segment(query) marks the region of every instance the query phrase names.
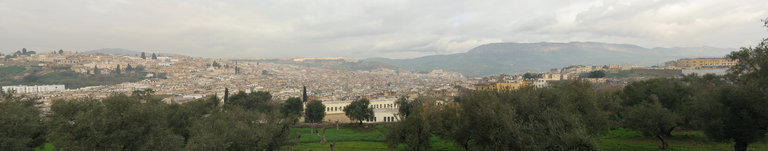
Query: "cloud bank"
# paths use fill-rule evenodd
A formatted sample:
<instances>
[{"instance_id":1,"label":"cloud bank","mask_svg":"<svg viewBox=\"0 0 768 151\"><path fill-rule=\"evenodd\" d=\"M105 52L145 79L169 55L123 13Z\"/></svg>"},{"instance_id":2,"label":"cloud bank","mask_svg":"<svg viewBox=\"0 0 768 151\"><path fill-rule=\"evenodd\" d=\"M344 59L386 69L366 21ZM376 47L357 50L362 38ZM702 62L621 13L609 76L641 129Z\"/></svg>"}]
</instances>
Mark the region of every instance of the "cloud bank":
<instances>
[{"instance_id":1,"label":"cloud bank","mask_svg":"<svg viewBox=\"0 0 768 151\"><path fill-rule=\"evenodd\" d=\"M759 21L768 17L768 1L760 0L652 0L634 1L618 0L527 1L507 0L460 1L430 0L392 0L370 1L348 0L224 0L220 1L204 0L167 1L159 0L72 0L62 1L40 0L0 0L0 51L9 52L25 48L44 52L61 49L76 51L82 51L103 48L121 48L152 52L171 52L196 56L224 58L259 57L338 56L356 58L380 57L399 58L409 58L427 55L464 52L481 44L497 42L552 42L591 41L635 44L646 47L704 46L734 48L753 45L768 34Z\"/></svg>"}]
</instances>

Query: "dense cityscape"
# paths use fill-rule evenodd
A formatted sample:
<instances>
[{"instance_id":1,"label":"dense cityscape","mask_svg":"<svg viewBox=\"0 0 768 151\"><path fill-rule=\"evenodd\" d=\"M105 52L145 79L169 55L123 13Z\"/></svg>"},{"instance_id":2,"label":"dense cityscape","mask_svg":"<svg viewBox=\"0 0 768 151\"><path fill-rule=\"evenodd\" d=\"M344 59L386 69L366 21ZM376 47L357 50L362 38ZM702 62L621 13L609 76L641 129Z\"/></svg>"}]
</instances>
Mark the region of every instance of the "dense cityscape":
<instances>
[{"instance_id":1,"label":"dense cityscape","mask_svg":"<svg viewBox=\"0 0 768 151\"><path fill-rule=\"evenodd\" d=\"M356 1L91 1L73 0L64 2L46 1L0 1L0 150L69 151L119 150L124 151L160 150L165 151L350 151L373 150L400 151L620 151L702 150L723 151L768 150L768 39L766 33L768 26L768 2L743 0L729 1L615 1L593 0L565 1Z\"/></svg>"}]
</instances>

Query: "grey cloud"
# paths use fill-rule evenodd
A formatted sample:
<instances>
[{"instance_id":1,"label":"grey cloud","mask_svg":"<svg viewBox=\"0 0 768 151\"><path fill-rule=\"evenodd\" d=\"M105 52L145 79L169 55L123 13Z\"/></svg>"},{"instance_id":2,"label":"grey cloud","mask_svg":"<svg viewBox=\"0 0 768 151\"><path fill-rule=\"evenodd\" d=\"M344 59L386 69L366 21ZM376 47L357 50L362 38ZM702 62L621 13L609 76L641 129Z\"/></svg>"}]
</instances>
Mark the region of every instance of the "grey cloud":
<instances>
[{"instance_id":1,"label":"grey cloud","mask_svg":"<svg viewBox=\"0 0 768 151\"><path fill-rule=\"evenodd\" d=\"M142 0L129 1L111 0L96 1L88 0L48 1L40 0L0 0L0 51L12 51L23 47L42 50L64 49L69 50L86 50L102 48L122 48L138 50L155 50L210 57L244 57L335 56L359 58L378 57L409 58L427 55L463 52L482 44L496 42L542 42L594 41L637 44L648 47L694 46L736 47L752 44L766 35L758 20L768 17L768 2L757 0L720 1L716 0L659 1L602 0L546 1L489 0L477 1L453 1L431 0L417 1L401 0L379 1L338 0L330 1L302 0L272 0L258 1L236 0L213 1L205 0L168 1Z\"/></svg>"}]
</instances>

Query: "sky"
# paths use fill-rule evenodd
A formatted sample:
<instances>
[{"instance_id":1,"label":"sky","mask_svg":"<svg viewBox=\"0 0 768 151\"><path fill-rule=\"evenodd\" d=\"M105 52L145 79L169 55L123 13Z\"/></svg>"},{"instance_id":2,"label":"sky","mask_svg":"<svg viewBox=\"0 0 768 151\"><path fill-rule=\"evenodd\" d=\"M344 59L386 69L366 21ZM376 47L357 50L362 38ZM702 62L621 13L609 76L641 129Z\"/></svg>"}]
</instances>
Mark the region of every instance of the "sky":
<instances>
[{"instance_id":1,"label":"sky","mask_svg":"<svg viewBox=\"0 0 768 151\"><path fill-rule=\"evenodd\" d=\"M283 0L180 0L176 1L158 0L0 0L0 52L7 53L25 48L41 52L63 49L67 51L84 51L105 48L119 48L150 52L178 53L192 56L213 58L316 57L344 57L360 59L373 57L410 58L428 55L462 53L482 44L505 42L561 42L582 41L633 44L648 48L659 47L705 47L736 48L755 45L763 38L768 37L768 32L760 21L768 17L768 1L764 0L531 0Z\"/></svg>"}]
</instances>

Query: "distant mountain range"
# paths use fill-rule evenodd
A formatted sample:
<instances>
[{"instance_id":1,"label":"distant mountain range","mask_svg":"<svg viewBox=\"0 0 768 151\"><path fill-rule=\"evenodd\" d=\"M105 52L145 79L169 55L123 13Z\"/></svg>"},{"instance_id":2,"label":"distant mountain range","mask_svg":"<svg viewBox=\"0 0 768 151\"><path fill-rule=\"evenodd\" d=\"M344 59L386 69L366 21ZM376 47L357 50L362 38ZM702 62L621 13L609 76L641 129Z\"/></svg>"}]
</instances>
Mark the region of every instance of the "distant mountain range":
<instances>
[{"instance_id":1,"label":"distant mountain range","mask_svg":"<svg viewBox=\"0 0 768 151\"><path fill-rule=\"evenodd\" d=\"M140 56L141 52L139 51L130 50L117 48L101 48L103 49L98 49L84 52L84 53L91 54L109 54L116 55L135 56ZM165 53L149 52L145 52L146 57L150 57L152 53L156 53L157 56L171 57L174 56L187 56L185 55L170 53Z\"/></svg>"},{"instance_id":2,"label":"distant mountain range","mask_svg":"<svg viewBox=\"0 0 768 151\"><path fill-rule=\"evenodd\" d=\"M423 72L439 69L446 71L458 72L470 77L484 76L505 73L544 72L554 68L560 68L576 64L587 65L621 64L628 63L650 66L655 65L662 65L667 61L683 58L708 57L722 57L735 49L728 49L709 47L685 47L663 48L646 48L634 45L590 42L550 43L544 42L540 43L495 43L482 45L472 49L465 53L442 55L434 55L408 59L369 58L361 61L366 62L382 62L392 64L407 69Z\"/></svg>"}]
</instances>

